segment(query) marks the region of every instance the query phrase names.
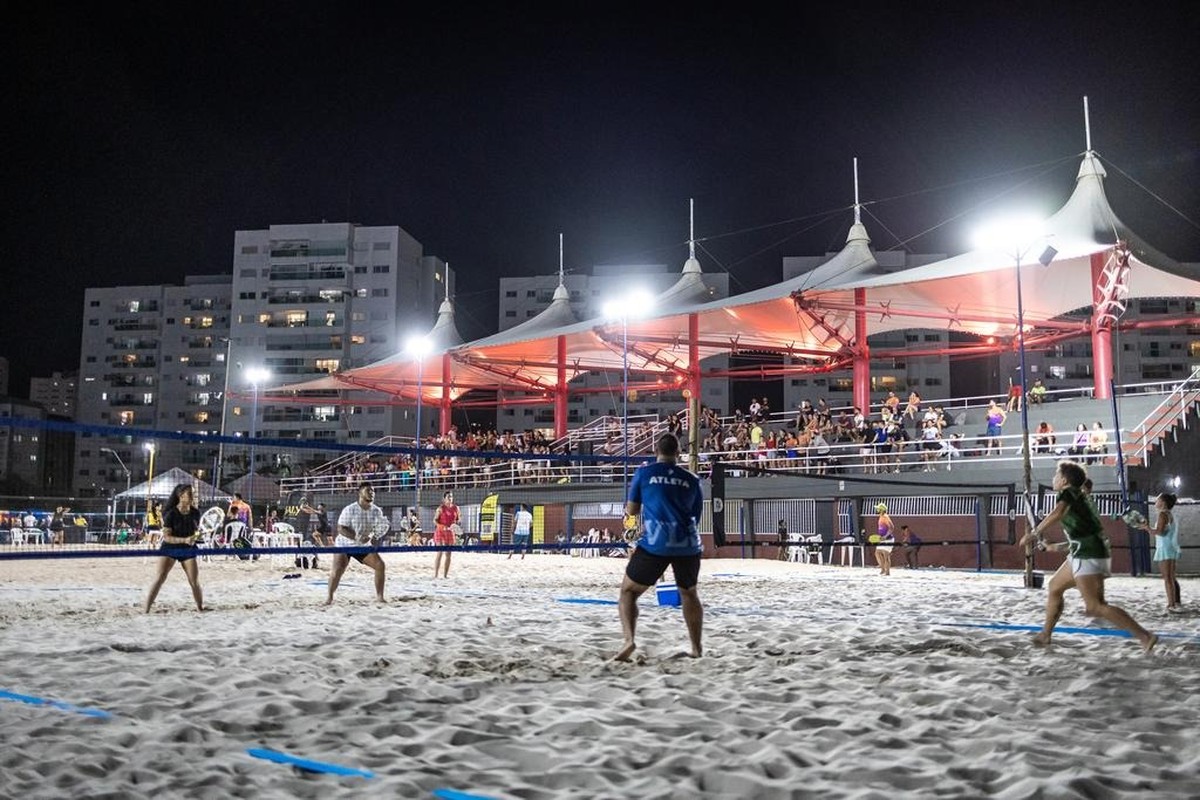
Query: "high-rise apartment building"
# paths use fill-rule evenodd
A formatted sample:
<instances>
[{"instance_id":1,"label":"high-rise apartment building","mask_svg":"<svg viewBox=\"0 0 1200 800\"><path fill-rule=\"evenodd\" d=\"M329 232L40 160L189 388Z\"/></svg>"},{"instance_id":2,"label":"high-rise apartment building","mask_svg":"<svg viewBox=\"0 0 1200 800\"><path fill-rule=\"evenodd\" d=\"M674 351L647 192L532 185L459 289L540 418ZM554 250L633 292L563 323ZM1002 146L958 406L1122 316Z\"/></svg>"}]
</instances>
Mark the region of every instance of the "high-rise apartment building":
<instances>
[{"instance_id":1,"label":"high-rise apartment building","mask_svg":"<svg viewBox=\"0 0 1200 800\"><path fill-rule=\"evenodd\" d=\"M10 367L8 359L0 355L0 397L5 397L9 394Z\"/></svg>"},{"instance_id":2,"label":"high-rise apartment building","mask_svg":"<svg viewBox=\"0 0 1200 800\"><path fill-rule=\"evenodd\" d=\"M443 296L454 291L453 274L442 260L423 255L421 244L398 227L364 227L344 222L278 226L235 233L232 275L189 276L182 286L134 286L88 289L85 298L77 418L83 424L243 436L362 444L385 435L414 432L413 414L403 407L344 405L346 398L328 392L329 404L311 401L327 395L311 393L302 404L255 398L256 390L300 382L380 360L397 352L406 336L428 332ZM80 493L107 493L125 489L127 468L134 483L149 475L148 443L134 437L83 432L76 445L76 482ZM246 469L231 463L232 455L217 446L162 438L156 442L156 471L176 466L208 481L216 477L218 452L223 451L222 483ZM267 447L254 451L258 469L278 465L278 454ZM250 379L259 369L267 373L257 388Z\"/></svg>"},{"instance_id":3,"label":"high-rise apartment building","mask_svg":"<svg viewBox=\"0 0 1200 800\"><path fill-rule=\"evenodd\" d=\"M43 491L46 432L35 425L45 418L45 412L40 406L28 401L11 398L0 399L0 416L29 421L29 425L10 424L0 427L0 491L9 494L30 494Z\"/></svg>"},{"instance_id":4,"label":"high-rise apartment building","mask_svg":"<svg viewBox=\"0 0 1200 800\"><path fill-rule=\"evenodd\" d=\"M33 377L30 381L30 400L43 406L48 415L74 419L77 396L77 377L74 373L66 374L54 371L50 377Z\"/></svg>"},{"instance_id":5,"label":"high-rise apartment building","mask_svg":"<svg viewBox=\"0 0 1200 800\"><path fill-rule=\"evenodd\" d=\"M234 242L229 403L225 432L232 435L363 444L389 434L415 434L415 417L407 407L349 404L337 393L306 393L304 403L275 400L255 402L254 376L259 369L267 374L259 388L294 384L381 360L400 352L408 336L428 333L441 300L454 292L454 276L444 261L423 254L422 244L397 226L368 227L345 223L274 225L268 229L237 231ZM260 468L275 455L260 450L254 454ZM323 454L304 454L305 461L318 461Z\"/></svg>"},{"instance_id":6,"label":"high-rise apartment building","mask_svg":"<svg viewBox=\"0 0 1200 800\"><path fill-rule=\"evenodd\" d=\"M186 277L183 286L153 285L87 289L85 297L76 419L80 424L212 434L220 431L228 335L231 283L229 275ZM149 477L149 439L83 430L76 438L75 457L76 490L83 494L107 494L125 489L127 468L134 483ZM157 440L158 465L177 466L202 478L211 476L218 448L175 440Z\"/></svg>"}]
</instances>

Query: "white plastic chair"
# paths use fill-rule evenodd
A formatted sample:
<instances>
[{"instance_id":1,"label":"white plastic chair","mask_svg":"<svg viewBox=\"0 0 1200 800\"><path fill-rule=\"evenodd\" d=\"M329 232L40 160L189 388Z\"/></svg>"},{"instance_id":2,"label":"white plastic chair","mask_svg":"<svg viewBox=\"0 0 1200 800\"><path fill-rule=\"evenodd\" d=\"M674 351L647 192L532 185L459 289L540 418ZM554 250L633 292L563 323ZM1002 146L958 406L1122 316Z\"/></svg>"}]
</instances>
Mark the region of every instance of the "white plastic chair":
<instances>
[{"instance_id":1,"label":"white plastic chair","mask_svg":"<svg viewBox=\"0 0 1200 800\"><path fill-rule=\"evenodd\" d=\"M20 528L12 528L10 531L10 540L11 545L23 545L25 542L25 536L24 529Z\"/></svg>"},{"instance_id":2,"label":"white plastic chair","mask_svg":"<svg viewBox=\"0 0 1200 800\"><path fill-rule=\"evenodd\" d=\"M787 547L786 554L788 562L800 562L806 560L805 548L801 547L802 538L799 533L787 533Z\"/></svg>"},{"instance_id":3,"label":"white plastic chair","mask_svg":"<svg viewBox=\"0 0 1200 800\"><path fill-rule=\"evenodd\" d=\"M850 567L854 566L854 560L855 554L857 554L860 566L865 566L865 547L854 538L846 537L834 542L835 546L839 548L840 552L840 564L845 567L848 561Z\"/></svg>"},{"instance_id":4,"label":"white plastic chair","mask_svg":"<svg viewBox=\"0 0 1200 800\"><path fill-rule=\"evenodd\" d=\"M823 565L823 539L818 535L814 535L803 538L804 546L799 548L802 552L802 556L804 563L812 563L814 559L818 565Z\"/></svg>"}]
</instances>

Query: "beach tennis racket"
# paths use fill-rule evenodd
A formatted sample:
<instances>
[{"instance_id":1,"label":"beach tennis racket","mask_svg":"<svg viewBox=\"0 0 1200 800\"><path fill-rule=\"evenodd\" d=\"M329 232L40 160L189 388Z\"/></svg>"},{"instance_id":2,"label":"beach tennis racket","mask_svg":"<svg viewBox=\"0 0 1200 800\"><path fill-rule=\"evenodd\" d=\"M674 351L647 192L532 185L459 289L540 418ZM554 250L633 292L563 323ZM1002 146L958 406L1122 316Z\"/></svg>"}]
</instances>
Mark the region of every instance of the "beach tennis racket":
<instances>
[{"instance_id":1,"label":"beach tennis racket","mask_svg":"<svg viewBox=\"0 0 1200 800\"><path fill-rule=\"evenodd\" d=\"M1147 518L1139 511L1131 508L1127 510L1121 515L1121 519L1129 526L1135 528L1140 528L1148 524Z\"/></svg>"},{"instance_id":2,"label":"beach tennis racket","mask_svg":"<svg viewBox=\"0 0 1200 800\"><path fill-rule=\"evenodd\" d=\"M381 513L369 516L364 526L364 530L360 532L360 540L373 545L376 544L388 534L390 527L388 520Z\"/></svg>"},{"instance_id":3,"label":"beach tennis racket","mask_svg":"<svg viewBox=\"0 0 1200 800\"><path fill-rule=\"evenodd\" d=\"M450 531L452 532L455 537L455 540L461 542L463 538L463 529L459 523L454 523L449 526Z\"/></svg>"},{"instance_id":4,"label":"beach tennis racket","mask_svg":"<svg viewBox=\"0 0 1200 800\"><path fill-rule=\"evenodd\" d=\"M225 511L216 505L208 509L201 515L197 531L200 537L206 540L210 540L213 536L221 527L224 523L225 519Z\"/></svg>"}]
</instances>

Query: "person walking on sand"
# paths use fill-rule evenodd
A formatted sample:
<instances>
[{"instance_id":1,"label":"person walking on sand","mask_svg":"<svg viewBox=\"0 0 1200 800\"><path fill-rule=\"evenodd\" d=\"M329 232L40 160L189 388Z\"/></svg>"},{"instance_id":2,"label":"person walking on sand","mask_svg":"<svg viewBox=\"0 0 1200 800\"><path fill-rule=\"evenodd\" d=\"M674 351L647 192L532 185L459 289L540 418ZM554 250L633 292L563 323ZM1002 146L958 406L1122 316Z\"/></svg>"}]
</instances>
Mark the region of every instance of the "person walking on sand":
<instances>
[{"instance_id":1,"label":"person walking on sand","mask_svg":"<svg viewBox=\"0 0 1200 800\"><path fill-rule=\"evenodd\" d=\"M514 518L513 543L513 551L509 553L508 559L512 558L513 553L520 549L521 555L521 560L523 560L530 543L533 517L524 505L518 505Z\"/></svg>"},{"instance_id":2,"label":"person walking on sand","mask_svg":"<svg viewBox=\"0 0 1200 800\"><path fill-rule=\"evenodd\" d=\"M629 560L620 590L619 611L625 642L613 660L628 661L636 648L635 632L638 615L637 599L661 578L667 567L671 566L681 598L682 611L691 644L690 657L702 657L703 607L699 598L697 587L702 550L698 526L703 506L703 496L699 479L689 471L677 465L679 442L673 434L663 434L656 443L657 462L638 468L631 480L626 507L626 514L642 516L643 535L638 539Z\"/></svg>"},{"instance_id":3,"label":"person walking on sand","mask_svg":"<svg viewBox=\"0 0 1200 800\"><path fill-rule=\"evenodd\" d=\"M361 547L374 545L387 530L388 524L381 508L374 504L374 489L370 481L359 483L357 500L343 508L338 518L335 547ZM328 593L325 605L331 605L340 580L348 566L351 558L374 570L374 585L377 602L385 602L384 592L386 577L386 566L379 554L372 552L367 554L357 553L353 554L337 553L333 557L328 586Z\"/></svg>"},{"instance_id":4,"label":"person walking on sand","mask_svg":"<svg viewBox=\"0 0 1200 800\"><path fill-rule=\"evenodd\" d=\"M454 501L454 496L452 492L448 491L443 494L443 500L435 515L435 530L433 540L434 546L454 546L457 542L453 526L457 526L460 521L460 512ZM435 557L434 576L436 580L444 555L445 561L442 570L442 577L447 579L450 566L452 551L448 550L438 550Z\"/></svg>"},{"instance_id":5,"label":"person walking on sand","mask_svg":"<svg viewBox=\"0 0 1200 800\"><path fill-rule=\"evenodd\" d=\"M1181 613L1183 609L1178 592L1178 584L1176 580L1176 565L1181 553L1178 535L1178 525L1172 511L1177 501L1176 494L1164 493L1158 496L1155 505L1157 515L1154 527L1150 527L1149 522L1142 523L1139 527L1154 535L1156 544L1153 559L1158 564L1165 586L1167 601L1167 612L1172 613Z\"/></svg>"},{"instance_id":6,"label":"person walking on sand","mask_svg":"<svg viewBox=\"0 0 1200 800\"><path fill-rule=\"evenodd\" d=\"M193 490L190 484L178 484L173 490L167 503L167 510L162 521L160 553L156 576L150 588L144 607L145 613L149 613L164 582L173 566L177 563L181 566L189 582L197 611L204 611L202 591L199 581L196 557L199 534L200 511L193 506Z\"/></svg>"},{"instance_id":7,"label":"person walking on sand","mask_svg":"<svg viewBox=\"0 0 1200 800\"><path fill-rule=\"evenodd\" d=\"M1063 460L1059 463L1051 484L1058 495L1056 507L1019 541L1022 548L1032 541L1042 544L1042 532L1055 523L1061 523L1067 542L1046 546L1068 550L1068 557L1053 576L1048 587L1044 628L1034 638L1035 645L1046 646L1050 644L1053 632L1062 612L1064 592L1073 587L1077 588L1085 601L1085 612L1088 616L1101 618L1131 633L1148 653L1155 647L1159 638L1142 627L1122 608L1106 603L1104 595L1104 580L1111 572L1111 545L1104 533L1098 513L1083 490L1087 475L1085 468L1076 462Z\"/></svg>"},{"instance_id":8,"label":"person walking on sand","mask_svg":"<svg viewBox=\"0 0 1200 800\"><path fill-rule=\"evenodd\" d=\"M890 575L892 553L895 539L894 524L887 512L887 505L881 502L876 505L875 509L878 515L877 532L874 538L876 542L875 557L880 569L880 574L886 576Z\"/></svg>"}]
</instances>

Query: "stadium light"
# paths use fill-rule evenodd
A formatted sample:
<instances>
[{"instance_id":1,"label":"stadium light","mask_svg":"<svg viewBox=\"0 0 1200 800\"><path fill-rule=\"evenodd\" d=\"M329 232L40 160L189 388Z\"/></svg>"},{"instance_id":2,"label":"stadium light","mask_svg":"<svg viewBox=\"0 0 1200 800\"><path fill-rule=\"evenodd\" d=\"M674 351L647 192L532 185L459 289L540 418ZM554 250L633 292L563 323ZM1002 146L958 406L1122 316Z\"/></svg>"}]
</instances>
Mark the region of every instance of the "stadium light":
<instances>
[{"instance_id":1,"label":"stadium light","mask_svg":"<svg viewBox=\"0 0 1200 800\"><path fill-rule=\"evenodd\" d=\"M628 322L631 317L636 318L646 315L653 309L655 302L654 296L643 288L635 288L622 295L613 298L605 303L602 310L605 318L620 321L622 328L622 351L623 379L622 383L623 453L624 458L622 467L624 494L628 496L629 418L628 403L629 399L628 332Z\"/></svg>"},{"instance_id":2,"label":"stadium light","mask_svg":"<svg viewBox=\"0 0 1200 800\"><path fill-rule=\"evenodd\" d=\"M1023 258L1037 244L1045 240L1045 229L1043 220L1025 214L995 220L979 229L974 237L976 248L989 249L1014 256L1016 265L1017 315L1022 446L1021 445L1026 525L1033 526L1031 447L1029 434L1027 392L1027 368L1021 268ZM1026 546L1025 588L1034 588L1033 567L1033 543L1029 542ZM1048 266L1055 252L1052 248L1047 248L1039 260L1044 266Z\"/></svg>"},{"instance_id":3,"label":"stadium light","mask_svg":"<svg viewBox=\"0 0 1200 800\"><path fill-rule=\"evenodd\" d=\"M417 388L414 443L417 449L414 461L414 505L419 508L420 504L421 464L421 452L423 392L423 366L425 357L432 351L432 341L426 336L411 336L407 341L405 346L406 352L417 361Z\"/></svg>"}]
</instances>

